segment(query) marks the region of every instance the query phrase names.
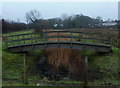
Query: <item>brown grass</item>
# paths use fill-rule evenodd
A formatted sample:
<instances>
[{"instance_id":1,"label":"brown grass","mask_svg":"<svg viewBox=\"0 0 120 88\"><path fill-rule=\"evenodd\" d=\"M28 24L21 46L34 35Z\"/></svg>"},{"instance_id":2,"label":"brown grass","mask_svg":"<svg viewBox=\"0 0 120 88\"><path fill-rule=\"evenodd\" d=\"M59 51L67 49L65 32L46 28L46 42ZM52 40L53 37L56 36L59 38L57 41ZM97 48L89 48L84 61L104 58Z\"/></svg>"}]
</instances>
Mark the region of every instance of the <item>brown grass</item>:
<instances>
[{"instance_id":1,"label":"brown grass","mask_svg":"<svg viewBox=\"0 0 120 88\"><path fill-rule=\"evenodd\" d=\"M83 74L83 66L84 68L83 60L81 56L77 50L69 49L47 49L45 50L47 55L48 61L47 61L51 68L50 70L54 72L55 73L57 73L61 71L60 67L61 68L66 68L64 69L68 70L69 77L73 79L78 80L84 76L82 76ZM70 41L70 39L68 38L60 38L59 40L62 41ZM51 38L47 41L58 41L58 39L59 38ZM57 35L57 33L50 33L47 35L52 36ZM64 35L66 34L59 33L59 35Z\"/></svg>"}]
</instances>

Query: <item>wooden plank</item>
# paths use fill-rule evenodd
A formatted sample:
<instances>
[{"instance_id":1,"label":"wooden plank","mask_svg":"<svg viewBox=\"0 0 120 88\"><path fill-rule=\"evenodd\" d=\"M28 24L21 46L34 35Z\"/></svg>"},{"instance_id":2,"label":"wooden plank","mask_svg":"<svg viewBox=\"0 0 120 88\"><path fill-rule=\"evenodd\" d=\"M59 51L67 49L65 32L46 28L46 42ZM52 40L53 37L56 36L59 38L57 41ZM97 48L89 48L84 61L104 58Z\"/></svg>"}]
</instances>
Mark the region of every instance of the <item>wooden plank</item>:
<instances>
[{"instance_id":1,"label":"wooden plank","mask_svg":"<svg viewBox=\"0 0 120 88\"><path fill-rule=\"evenodd\" d=\"M95 35L108 36L113 36L109 34L104 34L96 33L84 32L72 31L46 31L46 33L59 33L57 32L62 33L72 33L70 32L74 33L85 34Z\"/></svg>"},{"instance_id":2,"label":"wooden plank","mask_svg":"<svg viewBox=\"0 0 120 88\"><path fill-rule=\"evenodd\" d=\"M59 47L58 47L58 43L56 42L53 43L49 42L50 43L46 43L46 47L44 43L38 43L34 44L34 46L31 45L33 44L27 44L19 46L10 47L6 48L12 52L23 52L35 49L40 49L53 48L64 48L79 49L79 50L84 49L93 51L102 52L110 52L111 51L111 47L109 46L102 45L98 45L98 48L97 45L93 44L89 44L79 43L72 43L72 48L71 46L71 42L67 43L69 42L64 43L66 42L59 42ZM84 46L85 44L85 48Z\"/></svg>"},{"instance_id":3,"label":"wooden plank","mask_svg":"<svg viewBox=\"0 0 120 88\"><path fill-rule=\"evenodd\" d=\"M109 36L109 37L113 35L107 34L94 33L83 32L73 31L68 31L64 30L66 31L43 31L46 33L59 33L57 32L62 33L72 33L70 32L75 33L83 34L94 35L98 35L105 36ZM7 36L5 37L13 37L26 35L36 34L40 35L38 34L43 34L43 32L40 32L36 33L32 33L20 34Z\"/></svg>"},{"instance_id":4,"label":"wooden plank","mask_svg":"<svg viewBox=\"0 0 120 88\"><path fill-rule=\"evenodd\" d=\"M73 36L72 38L81 39L94 40L96 40L102 42L106 42L110 43L111 41L112 40L101 39L97 40L99 39L97 38L83 37ZM34 38L30 38L18 39L9 40L6 42L12 42L23 41L27 40L40 39L44 39L41 37L32 37ZM63 36L59 35L61 36L46 36L47 40L49 38L70 38L72 37L70 36Z\"/></svg>"},{"instance_id":5,"label":"wooden plank","mask_svg":"<svg viewBox=\"0 0 120 88\"><path fill-rule=\"evenodd\" d=\"M45 31L44 30L44 35L46 35L48 36L44 36L45 41L44 44L45 42L45 46L47 41L46 39L51 38L70 38L71 41L72 40L72 38L77 39L84 39L84 46L86 42L87 44L87 40L92 40L97 41L97 46L98 44L98 42L104 42L111 45L112 43L112 42L109 37L109 39L102 39L87 37L73 36L69 35L68 37L68 35L64 35L50 36L47 35L47 33L71 33L69 34L73 33L71 34L75 33L86 34L96 35L100 35L96 33L79 32L75 31ZM34 35L32 34L37 35L42 34L43 32L39 32L41 33L30 33L22 34L7 36L8 37L4 36L7 38L12 37L13 39L11 40L6 40L6 44L7 46L5 47L9 46L7 45L10 41L11 42L13 43L13 47L14 45L15 47L14 42L19 42L20 43L20 41L24 41L24 44L27 44L25 42L26 40L30 40L43 39L43 37L39 37L25 38L26 35ZM23 39L19 39L20 36L21 36L25 37ZM14 38L15 37L19 38L18 39L14 39ZM72 42L71 43L71 44L75 42L70 41ZM58 44L60 41L57 41ZM33 43L32 41L30 44ZM100 36L102 36L101 33ZM20 45L22 44L18 44Z\"/></svg>"},{"instance_id":6,"label":"wooden plank","mask_svg":"<svg viewBox=\"0 0 120 88\"><path fill-rule=\"evenodd\" d=\"M23 34L19 34L7 36L4 37L13 37L22 36L35 34L38 35L42 34L44 32L39 32L37 33L29 33Z\"/></svg>"},{"instance_id":7,"label":"wooden plank","mask_svg":"<svg viewBox=\"0 0 120 88\"><path fill-rule=\"evenodd\" d=\"M34 38L30 38L18 39L9 40L8 42L14 42L27 40L40 39L44 39L41 37L32 37Z\"/></svg>"},{"instance_id":8,"label":"wooden plank","mask_svg":"<svg viewBox=\"0 0 120 88\"><path fill-rule=\"evenodd\" d=\"M24 34L19 34L7 36L5 37L14 37L26 35L30 35L31 33L28 33ZM36 34L37 33L32 33L32 34Z\"/></svg>"},{"instance_id":9,"label":"wooden plank","mask_svg":"<svg viewBox=\"0 0 120 88\"><path fill-rule=\"evenodd\" d=\"M71 36L60 35L58 36L45 36L48 38L70 38L81 39L94 40L98 40L98 38L83 37L75 36L71 37ZM103 41L110 42L112 40L103 39L99 39L99 41Z\"/></svg>"},{"instance_id":10,"label":"wooden plank","mask_svg":"<svg viewBox=\"0 0 120 88\"><path fill-rule=\"evenodd\" d=\"M98 44L100 45L96 44L92 44L86 43L85 45L98 46L96 45L104 47L110 47L110 45ZM47 41L46 44L58 44L58 42L56 41ZM60 44L69 44L72 42L69 41L59 41ZM83 45L85 44L82 42L76 42L76 41L71 43L75 44L79 45ZM44 45L45 42L42 42L38 43L33 43L34 46L35 45ZM21 44L20 46L27 46L31 45L33 44ZM14 45L16 46L11 46L8 48L17 47L20 45Z\"/></svg>"}]
</instances>

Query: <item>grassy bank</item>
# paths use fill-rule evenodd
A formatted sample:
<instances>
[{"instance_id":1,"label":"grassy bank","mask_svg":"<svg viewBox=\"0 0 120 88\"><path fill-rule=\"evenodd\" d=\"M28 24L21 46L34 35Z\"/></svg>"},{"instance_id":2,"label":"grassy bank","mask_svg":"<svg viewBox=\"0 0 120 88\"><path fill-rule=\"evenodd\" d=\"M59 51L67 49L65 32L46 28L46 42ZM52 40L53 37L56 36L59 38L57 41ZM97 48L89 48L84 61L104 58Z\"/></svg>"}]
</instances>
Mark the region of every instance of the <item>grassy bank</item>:
<instances>
[{"instance_id":1,"label":"grassy bank","mask_svg":"<svg viewBox=\"0 0 120 88\"><path fill-rule=\"evenodd\" d=\"M64 81L63 80L59 81L53 81L46 79L45 81L45 76L41 75L43 74L36 75L36 69L35 67L41 56L45 56L45 54L44 50L36 50L28 52L26 59L27 61L27 67L28 79L29 83L28 85L24 85L22 81L23 79L23 56L20 54L16 54L9 52L4 49L5 47L5 45L3 41L2 58L2 68L3 86L36 86L37 83L41 83L42 86L47 86L46 82L47 83L51 83L54 84L54 83L59 84L81 84L81 82L79 81L68 80ZM113 45L112 50L113 50L112 52L103 54L104 53L99 53L88 51L80 51L80 53L84 56L88 56L88 62L89 80L89 85L109 85L107 84L114 85L118 85L118 81L120 80L118 77L118 74L120 71L118 68L120 65L119 63L118 65L119 55L120 55L119 48ZM11 34L4 34L5 36L15 34L13 33ZM26 33L24 31L20 33ZM18 33L17 31L16 34ZM31 32L33 32L32 30Z\"/></svg>"}]
</instances>

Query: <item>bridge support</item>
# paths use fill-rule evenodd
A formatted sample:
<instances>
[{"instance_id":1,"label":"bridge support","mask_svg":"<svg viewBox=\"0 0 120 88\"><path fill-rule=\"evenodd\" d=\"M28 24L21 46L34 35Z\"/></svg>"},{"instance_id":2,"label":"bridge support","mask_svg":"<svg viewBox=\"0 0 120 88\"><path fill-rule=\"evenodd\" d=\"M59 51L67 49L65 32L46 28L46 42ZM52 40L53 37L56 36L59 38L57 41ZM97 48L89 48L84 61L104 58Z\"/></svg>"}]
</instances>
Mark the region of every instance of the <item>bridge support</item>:
<instances>
[{"instance_id":1,"label":"bridge support","mask_svg":"<svg viewBox=\"0 0 120 88\"><path fill-rule=\"evenodd\" d=\"M28 84L27 76L27 72L26 69L27 71L26 66L26 53L21 54L23 55L23 80L24 84Z\"/></svg>"},{"instance_id":2,"label":"bridge support","mask_svg":"<svg viewBox=\"0 0 120 88\"><path fill-rule=\"evenodd\" d=\"M83 88L88 88L88 72L87 74L88 70L88 58L89 57L85 56L84 61L84 73L83 84Z\"/></svg>"}]
</instances>

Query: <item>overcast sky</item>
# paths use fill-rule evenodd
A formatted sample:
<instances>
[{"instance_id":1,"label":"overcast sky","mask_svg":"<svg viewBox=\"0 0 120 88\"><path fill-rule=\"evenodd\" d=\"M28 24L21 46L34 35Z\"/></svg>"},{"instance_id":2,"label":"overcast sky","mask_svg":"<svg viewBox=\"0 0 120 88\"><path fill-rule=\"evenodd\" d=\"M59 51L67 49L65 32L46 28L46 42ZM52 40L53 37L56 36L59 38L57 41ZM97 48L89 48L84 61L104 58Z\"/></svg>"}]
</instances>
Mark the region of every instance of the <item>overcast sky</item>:
<instances>
[{"instance_id":1,"label":"overcast sky","mask_svg":"<svg viewBox=\"0 0 120 88\"><path fill-rule=\"evenodd\" d=\"M25 2L5 2L3 3L2 4L2 17L6 19L11 20L17 21L18 19L19 18L21 22L26 22L25 15L25 13L31 10L37 9L35 10L37 10L41 13L42 17L48 19L46 18L61 17L61 15L65 13L69 15L77 14L81 14L85 15L96 18L94 17L100 16L104 19L103 20L111 19L113 20L118 19L118 3L116 2L27 2L29 3Z\"/></svg>"}]
</instances>

